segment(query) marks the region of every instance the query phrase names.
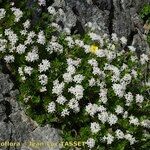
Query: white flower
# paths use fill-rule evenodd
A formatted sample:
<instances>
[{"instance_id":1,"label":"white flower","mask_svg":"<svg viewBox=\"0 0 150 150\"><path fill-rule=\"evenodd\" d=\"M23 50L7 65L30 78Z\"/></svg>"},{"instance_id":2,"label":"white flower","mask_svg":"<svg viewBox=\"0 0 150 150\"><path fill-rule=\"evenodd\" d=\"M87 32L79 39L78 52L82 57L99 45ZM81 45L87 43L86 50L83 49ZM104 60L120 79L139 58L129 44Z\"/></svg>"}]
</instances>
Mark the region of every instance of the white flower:
<instances>
[{"instance_id":1,"label":"white flower","mask_svg":"<svg viewBox=\"0 0 150 150\"><path fill-rule=\"evenodd\" d=\"M105 112L106 110L106 109L103 105L99 105L98 108L98 112Z\"/></svg>"},{"instance_id":2,"label":"white flower","mask_svg":"<svg viewBox=\"0 0 150 150\"><path fill-rule=\"evenodd\" d=\"M28 35L27 34L27 30L20 30L20 34L24 36Z\"/></svg>"},{"instance_id":3,"label":"white flower","mask_svg":"<svg viewBox=\"0 0 150 150\"><path fill-rule=\"evenodd\" d=\"M131 61L133 62L137 62L138 59L137 56L131 56Z\"/></svg>"},{"instance_id":4,"label":"white flower","mask_svg":"<svg viewBox=\"0 0 150 150\"><path fill-rule=\"evenodd\" d=\"M88 45L84 44L86 45L83 46L85 53L89 53L90 51L90 47L92 46Z\"/></svg>"},{"instance_id":5,"label":"white flower","mask_svg":"<svg viewBox=\"0 0 150 150\"><path fill-rule=\"evenodd\" d=\"M45 6L46 4L46 0L38 0L38 4L41 6Z\"/></svg>"},{"instance_id":6,"label":"white flower","mask_svg":"<svg viewBox=\"0 0 150 150\"><path fill-rule=\"evenodd\" d=\"M95 114L96 112L97 114L98 109L98 105L97 104L93 104L89 103L86 107L85 109L88 114L93 117Z\"/></svg>"},{"instance_id":7,"label":"white flower","mask_svg":"<svg viewBox=\"0 0 150 150\"><path fill-rule=\"evenodd\" d=\"M103 46L103 40L101 36L92 32L88 34L93 41L95 41L95 40L100 42L101 46Z\"/></svg>"},{"instance_id":8,"label":"white flower","mask_svg":"<svg viewBox=\"0 0 150 150\"><path fill-rule=\"evenodd\" d=\"M149 61L148 55L144 54L143 53L140 57L140 61L142 65Z\"/></svg>"},{"instance_id":9,"label":"white flower","mask_svg":"<svg viewBox=\"0 0 150 150\"><path fill-rule=\"evenodd\" d=\"M113 86L112 87L116 95L120 98L122 98L124 95L125 89L124 85L120 84L113 84Z\"/></svg>"},{"instance_id":10,"label":"white flower","mask_svg":"<svg viewBox=\"0 0 150 150\"><path fill-rule=\"evenodd\" d=\"M8 41L9 40L11 45L13 46L17 43L18 39L17 33L16 35L9 27L9 29L5 29L5 33L4 31L5 35L8 37Z\"/></svg>"},{"instance_id":11,"label":"white flower","mask_svg":"<svg viewBox=\"0 0 150 150\"><path fill-rule=\"evenodd\" d=\"M76 59L78 60L73 60L72 58L68 58L67 61L68 66L73 66L78 67L81 62L81 59L79 58Z\"/></svg>"},{"instance_id":12,"label":"white flower","mask_svg":"<svg viewBox=\"0 0 150 150\"><path fill-rule=\"evenodd\" d=\"M86 77L82 76L84 75L78 74L74 76L73 81L80 84L84 79Z\"/></svg>"},{"instance_id":13,"label":"white flower","mask_svg":"<svg viewBox=\"0 0 150 150\"><path fill-rule=\"evenodd\" d=\"M125 135L125 139L129 141L131 146L132 145L136 142L136 141L134 137L130 134L129 133Z\"/></svg>"},{"instance_id":14,"label":"white flower","mask_svg":"<svg viewBox=\"0 0 150 150\"><path fill-rule=\"evenodd\" d=\"M83 94L84 88L80 85L76 85L75 87L71 87L67 90L71 93L74 94L77 100L79 100L83 98Z\"/></svg>"},{"instance_id":15,"label":"white flower","mask_svg":"<svg viewBox=\"0 0 150 150\"><path fill-rule=\"evenodd\" d=\"M122 44L126 44L127 43L127 39L123 36L120 40L122 43Z\"/></svg>"},{"instance_id":16,"label":"white flower","mask_svg":"<svg viewBox=\"0 0 150 150\"><path fill-rule=\"evenodd\" d=\"M33 62L39 59L39 56L37 51L36 50L32 50L32 51L27 53L27 56L25 56L26 60L26 61L31 62Z\"/></svg>"},{"instance_id":17,"label":"white flower","mask_svg":"<svg viewBox=\"0 0 150 150\"><path fill-rule=\"evenodd\" d=\"M131 75L135 78L137 78L138 75L137 70L136 72L133 68L131 71Z\"/></svg>"},{"instance_id":18,"label":"white flower","mask_svg":"<svg viewBox=\"0 0 150 150\"><path fill-rule=\"evenodd\" d=\"M64 82L59 83L58 79L57 81L56 79L53 83L52 95L53 94L61 95L63 91L65 84Z\"/></svg>"},{"instance_id":19,"label":"white flower","mask_svg":"<svg viewBox=\"0 0 150 150\"><path fill-rule=\"evenodd\" d=\"M51 27L56 28L54 29L60 32L62 29L62 27L56 23L52 22L51 25Z\"/></svg>"},{"instance_id":20,"label":"white flower","mask_svg":"<svg viewBox=\"0 0 150 150\"><path fill-rule=\"evenodd\" d=\"M102 137L104 138L102 139L108 143L106 144L112 144L112 143L114 140L114 136L112 136L112 135L108 133L107 136Z\"/></svg>"},{"instance_id":21,"label":"white flower","mask_svg":"<svg viewBox=\"0 0 150 150\"><path fill-rule=\"evenodd\" d=\"M90 149L94 147L95 145L95 140L93 138L89 138L86 142L87 145Z\"/></svg>"},{"instance_id":22,"label":"white flower","mask_svg":"<svg viewBox=\"0 0 150 150\"><path fill-rule=\"evenodd\" d=\"M144 97L142 95L136 94L136 103L142 103L144 101Z\"/></svg>"},{"instance_id":23,"label":"white flower","mask_svg":"<svg viewBox=\"0 0 150 150\"><path fill-rule=\"evenodd\" d=\"M107 91L109 91L105 88L101 88L100 91L99 96L100 98L99 102L101 102L105 104L106 104L107 100Z\"/></svg>"},{"instance_id":24,"label":"white flower","mask_svg":"<svg viewBox=\"0 0 150 150\"><path fill-rule=\"evenodd\" d=\"M123 139L124 137L124 133L119 129L118 128L115 132L117 139Z\"/></svg>"},{"instance_id":25,"label":"white flower","mask_svg":"<svg viewBox=\"0 0 150 150\"><path fill-rule=\"evenodd\" d=\"M54 7L50 6L47 8L48 12L52 15L55 15L56 13L56 11Z\"/></svg>"},{"instance_id":26,"label":"white flower","mask_svg":"<svg viewBox=\"0 0 150 150\"><path fill-rule=\"evenodd\" d=\"M99 49L101 50L97 50L95 54L98 55L96 56L101 58L106 56L106 54L105 50Z\"/></svg>"},{"instance_id":27,"label":"white flower","mask_svg":"<svg viewBox=\"0 0 150 150\"><path fill-rule=\"evenodd\" d=\"M70 35L71 34L71 30L68 28L66 27L62 30L68 35ZM69 44L68 43L68 45L69 45Z\"/></svg>"},{"instance_id":28,"label":"white flower","mask_svg":"<svg viewBox=\"0 0 150 150\"><path fill-rule=\"evenodd\" d=\"M51 54L54 52L58 53L62 53L63 51L63 46L61 45L57 42L49 42L48 46L47 47L47 51Z\"/></svg>"},{"instance_id":29,"label":"white flower","mask_svg":"<svg viewBox=\"0 0 150 150\"><path fill-rule=\"evenodd\" d=\"M62 95L60 95L56 100L57 103L62 105L68 100Z\"/></svg>"},{"instance_id":30,"label":"white flower","mask_svg":"<svg viewBox=\"0 0 150 150\"><path fill-rule=\"evenodd\" d=\"M26 46L22 44L19 44L16 48L16 52L19 54L23 54L25 52L26 48Z\"/></svg>"},{"instance_id":31,"label":"white flower","mask_svg":"<svg viewBox=\"0 0 150 150\"><path fill-rule=\"evenodd\" d=\"M47 90L46 86L43 86L40 90L40 92L46 92Z\"/></svg>"},{"instance_id":32,"label":"white flower","mask_svg":"<svg viewBox=\"0 0 150 150\"><path fill-rule=\"evenodd\" d=\"M76 39L75 42L76 45L80 47L83 47L84 46L84 42L80 40Z\"/></svg>"},{"instance_id":33,"label":"white flower","mask_svg":"<svg viewBox=\"0 0 150 150\"><path fill-rule=\"evenodd\" d=\"M73 74L76 72L76 68L72 65L69 65L67 68L67 72L72 75Z\"/></svg>"},{"instance_id":34,"label":"white flower","mask_svg":"<svg viewBox=\"0 0 150 150\"><path fill-rule=\"evenodd\" d=\"M7 40L5 39L0 39L0 52L2 52L2 53L6 51L7 44Z\"/></svg>"},{"instance_id":35,"label":"white flower","mask_svg":"<svg viewBox=\"0 0 150 150\"><path fill-rule=\"evenodd\" d=\"M0 11L0 20L4 18L6 13L5 9L1 8Z\"/></svg>"},{"instance_id":36,"label":"white flower","mask_svg":"<svg viewBox=\"0 0 150 150\"><path fill-rule=\"evenodd\" d=\"M126 110L123 115L123 117L125 120L128 116L128 112Z\"/></svg>"},{"instance_id":37,"label":"white flower","mask_svg":"<svg viewBox=\"0 0 150 150\"><path fill-rule=\"evenodd\" d=\"M111 37L112 35L112 39L114 42L118 42L118 38L116 33L112 33Z\"/></svg>"},{"instance_id":38,"label":"white flower","mask_svg":"<svg viewBox=\"0 0 150 150\"><path fill-rule=\"evenodd\" d=\"M55 111L56 107L55 101L54 103L53 101L49 103L48 108L48 113L53 113Z\"/></svg>"},{"instance_id":39,"label":"white flower","mask_svg":"<svg viewBox=\"0 0 150 150\"><path fill-rule=\"evenodd\" d=\"M112 51L107 51L106 56L107 56L107 60L110 61L111 61L116 58L116 53Z\"/></svg>"},{"instance_id":40,"label":"white flower","mask_svg":"<svg viewBox=\"0 0 150 150\"><path fill-rule=\"evenodd\" d=\"M112 114L110 114L108 118L108 122L112 127L112 125L117 123L118 119L116 115Z\"/></svg>"},{"instance_id":41,"label":"white flower","mask_svg":"<svg viewBox=\"0 0 150 150\"><path fill-rule=\"evenodd\" d=\"M137 127L139 125L139 121L138 118L134 117L135 116L130 116L129 119L129 123L132 124L136 125Z\"/></svg>"},{"instance_id":42,"label":"white flower","mask_svg":"<svg viewBox=\"0 0 150 150\"><path fill-rule=\"evenodd\" d=\"M68 36L64 39L67 41L69 47L72 48L74 45L75 44L71 36Z\"/></svg>"},{"instance_id":43,"label":"white flower","mask_svg":"<svg viewBox=\"0 0 150 150\"><path fill-rule=\"evenodd\" d=\"M72 81L73 77L72 79L72 74L70 73L64 73L63 76L64 82L68 83Z\"/></svg>"},{"instance_id":44,"label":"white flower","mask_svg":"<svg viewBox=\"0 0 150 150\"><path fill-rule=\"evenodd\" d=\"M124 62L121 68L121 71L123 71L128 68L128 64L127 66Z\"/></svg>"},{"instance_id":45,"label":"white flower","mask_svg":"<svg viewBox=\"0 0 150 150\"><path fill-rule=\"evenodd\" d=\"M37 44L38 42L39 44L44 45L46 41L46 39L43 31L40 31L38 34Z\"/></svg>"},{"instance_id":46,"label":"white flower","mask_svg":"<svg viewBox=\"0 0 150 150\"><path fill-rule=\"evenodd\" d=\"M97 67L93 67L93 72L91 72L95 75L98 75L100 76L104 73L100 70L101 69Z\"/></svg>"},{"instance_id":47,"label":"white flower","mask_svg":"<svg viewBox=\"0 0 150 150\"><path fill-rule=\"evenodd\" d=\"M91 87L95 86L96 82L94 78L92 78L88 81L89 83L90 88Z\"/></svg>"},{"instance_id":48,"label":"white flower","mask_svg":"<svg viewBox=\"0 0 150 150\"><path fill-rule=\"evenodd\" d=\"M10 9L13 11L13 12L15 16L15 20L13 21L17 22L20 21L21 17L23 16L23 12L18 8L13 7L13 8Z\"/></svg>"},{"instance_id":49,"label":"white flower","mask_svg":"<svg viewBox=\"0 0 150 150\"><path fill-rule=\"evenodd\" d=\"M93 58L89 60L88 61L88 62L91 66L96 67L98 67L98 62Z\"/></svg>"},{"instance_id":50,"label":"white flower","mask_svg":"<svg viewBox=\"0 0 150 150\"><path fill-rule=\"evenodd\" d=\"M135 52L136 50L137 49L133 46L128 46L129 50Z\"/></svg>"},{"instance_id":51,"label":"white flower","mask_svg":"<svg viewBox=\"0 0 150 150\"><path fill-rule=\"evenodd\" d=\"M44 86L45 85L48 83L48 77L44 74L43 74L39 76L39 80L40 84Z\"/></svg>"},{"instance_id":52,"label":"white flower","mask_svg":"<svg viewBox=\"0 0 150 150\"><path fill-rule=\"evenodd\" d=\"M128 93L124 95L124 96L126 100L126 105L129 106L133 100L133 96L131 92L128 92Z\"/></svg>"},{"instance_id":53,"label":"white flower","mask_svg":"<svg viewBox=\"0 0 150 150\"><path fill-rule=\"evenodd\" d=\"M24 29L28 29L30 26L30 21L28 20L26 20L23 24Z\"/></svg>"},{"instance_id":54,"label":"white flower","mask_svg":"<svg viewBox=\"0 0 150 150\"><path fill-rule=\"evenodd\" d=\"M8 56L4 56L4 61L5 59L6 63L10 63L14 62L15 59L13 55L6 55Z\"/></svg>"},{"instance_id":55,"label":"white flower","mask_svg":"<svg viewBox=\"0 0 150 150\"><path fill-rule=\"evenodd\" d=\"M26 79L25 75L24 77L23 75L21 78L22 81L25 81Z\"/></svg>"},{"instance_id":56,"label":"white flower","mask_svg":"<svg viewBox=\"0 0 150 150\"><path fill-rule=\"evenodd\" d=\"M90 125L91 131L92 133L96 133L100 131L100 129L101 129L99 124L95 122L91 123L91 127Z\"/></svg>"},{"instance_id":57,"label":"white flower","mask_svg":"<svg viewBox=\"0 0 150 150\"><path fill-rule=\"evenodd\" d=\"M118 104L115 110L116 113L118 114L122 114L123 112L123 107L122 107L119 105Z\"/></svg>"},{"instance_id":58,"label":"white flower","mask_svg":"<svg viewBox=\"0 0 150 150\"><path fill-rule=\"evenodd\" d=\"M23 68L21 67L19 67L18 70L19 75L22 76L24 75L23 70Z\"/></svg>"},{"instance_id":59,"label":"white flower","mask_svg":"<svg viewBox=\"0 0 150 150\"><path fill-rule=\"evenodd\" d=\"M40 74L41 72L45 72L50 68L50 64L49 60L45 59L43 59L41 63L38 65Z\"/></svg>"},{"instance_id":60,"label":"white flower","mask_svg":"<svg viewBox=\"0 0 150 150\"><path fill-rule=\"evenodd\" d=\"M61 115L62 117L69 116L69 110L66 108L62 110Z\"/></svg>"},{"instance_id":61,"label":"white flower","mask_svg":"<svg viewBox=\"0 0 150 150\"><path fill-rule=\"evenodd\" d=\"M147 120L143 120L141 123L141 126L148 128L150 128L150 120L146 119Z\"/></svg>"},{"instance_id":62,"label":"white flower","mask_svg":"<svg viewBox=\"0 0 150 150\"><path fill-rule=\"evenodd\" d=\"M33 68L29 66L25 66L24 69L24 73L30 75L31 75Z\"/></svg>"},{"instance_id":63,"label":"white flower","mask_svg":"<svg viewBox=\"0 0 150 150\"><path fill-rule=\"evenodd\" d=\"M34 31L30 31L28 34L26 41L24 43L25 45L34 43L34 40L33 39L36 35Z\"/></svg>"},{"instance_id":64,"label":"white flower","mask_svg":"<svg viewBox=\"0 0 150 150\"><path fill-rule=\"evenodd\" d=\"M79 112L80 108L79 110L79 104L77 100L73 98L69 101L68 106L70 106L68 107L72 109L76 112Z\"/></svg>"},{"instance_id":65,"label":"white flower","mask_svg":"<svg viewBox=\"0 0 150 150\"><path fill-rule=\"evenodd\" d=\"M104 112L99 113L98 115L98 119L104 124L108 119L108 113L104 111Z\"/></svg>"},{"instance_id":66,"label":"white flower","mask_svg":"<svg viewBox=\"0 0 150 150\"><path fill-rule=\"evenodd\" d=\"M126 84L126 85L130 83L132 78L130 74L125 74L124 76L120 81L121 83Z\"/></svg>"}]
</instances>

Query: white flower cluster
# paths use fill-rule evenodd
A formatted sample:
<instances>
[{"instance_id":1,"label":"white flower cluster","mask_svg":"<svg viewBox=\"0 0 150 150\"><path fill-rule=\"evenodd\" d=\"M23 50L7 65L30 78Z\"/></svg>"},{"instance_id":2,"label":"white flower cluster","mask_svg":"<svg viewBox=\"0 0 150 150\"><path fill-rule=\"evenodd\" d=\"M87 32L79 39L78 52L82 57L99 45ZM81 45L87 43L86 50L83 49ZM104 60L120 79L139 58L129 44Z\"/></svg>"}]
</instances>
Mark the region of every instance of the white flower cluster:
<instances>
[{"instance_id":1,"label":"white flower cluster","mask_svg":"<svg viewBox=\"0 0 150 150\"><path fill-rule=\"evenodd\" d=\"M4 60L7 62L5 63L10 63L14 62L15 59L13 55L8 55L4 57Z\"/></svg>"},{"instance_id":2,"label":"white flower cluster","mask_svg":"<svg viewBox=\"0 0 150 150\"><path fill-rule=\"evenodd\" d=\"M45 6L46 4L46 0L38 0L38 4L41 6Z\"/></svg>"},{"instance_id":3,"label":"white flower cluster","mask_svg":"<svg viewBox=\"0 0 150 150\"><path fill-rule=\"evenodd\" d=\"M8 41L6 39L2 39L0 34L0 52L4 53L6 51L7 43Z\"/></svg>"},{"instance_id":4,"label":"white flower cluster","mask_svg":"<svg viewBox=\"0 0 150 150\"><path fill-rule=\"evenodd\" d=\"M11 46L14 47L14 46L17 42L18 40L18 36L9 28L10 29L5 29L5 36L7 36Z\"/></svg>"},{"instance_id":5,"label":"white flower cluster","mask_svg":"<svg viewBox=\"0 0 150 150\"><path fill-rule=\"evenodd\" d=\"M54 82L53 80L53 85L52 94L54 94L58 95L58 96L62 94L65 84L64 82L59 83L58 79L57 81L56 79Z\"/></svg>"},{"instance_id":6,"label":"white flower cluster","mask_svg":"<svg viewBox=\"0 0 150 150\"><path fill-rule=\"evenodd\" d=\"M51 54L54 52L59 53L63 53L63 46L58 43L59 42L52 42L54 41L50 42L49 43L47 47L47 51Z\"/></svg>"},{"instance_id":7,"label":"white flower cluster","mask_svg":"<svg viewBox=\"0 0 150 150\"><path fill-rule=\"evenodd\" d=\"M45 40L45 36L43 31L40 31L38 34L37 44L38 43L44 45L46 41Z\"/></svg>"},{"instance_id":8,"label":"white flower cluster","mask_svg":"<svg viewBox=\"0 0 150 150\"><path fill-rule=\"evenodd\" d=\"M0 20L4 18L6 13L6 10L2 8L0 10Z\"/></svg>"},{"instance_id":9,"label":"white flower cluster","mask_svg":"<svg viewBox=\"0 0 150 150\"><path fill-rule=\"evenodd\" d=\"M11 9L13 12L15 16L15 20L13 21L18 22L19 22L22 16L23 16L23 12L18 8L12 7Z\"/></svg>"},{"instance_id":10,"label":"white flower cluster","mask_svg":"<svg viewBox=\"0 0 150 150\"><path fill-rule=\"evenodd\" d=\"M38 65L40 74L41 72L45 72L50 68L50 64L49 60L45 59L43 59L41 63Z\"/></svg>"},{"instance_id":11,"label":"white flower cluster","mask_svg":"<svg viewBox=\"0 0 150 150\"><path fill-rule=\"evenodd\" d=\"M38 50L37 52L37 47L34 47L32 51L27 53L27 56L25 56L26 60L26 61L31 62L37 61L39 59Z\"/></svg>"},{"instance_id":12,"label":"white flower cluster","mask_svg":"<svg viewBox=\"0 0 150 150\"><path fill-rule=\"evenodd\" d=\"M39 76L39 81L41 85L45 86L48 82L48 77L44 74L43 74Z\"/></svg>"},{"instance_id":13,"label":"white flower cluster","mask_svg":"<svg viewBox=\"0 0 150 150\"><path fill-rule=\"evenodd\" d=\"M67 90L74 95L77 100L79 100L83 98L83 94L84 90L82 86L80 85L76 85L75 87L71 87Z\"/></svg>"},{"instance_id":14,"label":"white flower cluster","mask_svg":"<svg viewBox=\"0 0 150 150\"><path fill-rule=\"evenodd\" d=\"M16 47L16 51L18 54L22 54L26 52L25 51L27 47L25 45L21 44L20 44Z\"/></svg>"}]
</instances>

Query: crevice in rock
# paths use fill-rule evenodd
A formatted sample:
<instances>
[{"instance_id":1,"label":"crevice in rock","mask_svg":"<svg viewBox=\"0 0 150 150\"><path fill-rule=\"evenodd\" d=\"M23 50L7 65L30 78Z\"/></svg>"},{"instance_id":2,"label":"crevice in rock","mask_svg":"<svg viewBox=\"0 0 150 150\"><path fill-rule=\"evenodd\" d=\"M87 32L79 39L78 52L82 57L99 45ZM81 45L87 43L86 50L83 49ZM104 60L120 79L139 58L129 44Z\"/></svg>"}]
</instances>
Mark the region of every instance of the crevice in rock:
<instances>
[{"instance_id":1,"label":"crevice in rock","mask_svg":"<svg viewBox=\"0 0 150 150\"><path fill-rule=\"evenodd\" d=\"M72 6L72 9L73 13L77 16L79 16L79 12L76 7L75 5L73 8Z\"/></svg>"},{"instance_id":2,"label":"crevice in rock","mask_svg":"<svg viewBox=\"0 0 150 150\"><path fill-rule=\"evenodd\" d=\"M113 24L114 14L115 8L114 7L113 0L111 0L110 4L111 6L111 8L109 14L109 19L108 17L109 22L108 29L110 37L111 36L113 32Z\"/></svg>"},{"instance_id":3,"label":"crevice in rock","mask_svg":"<svg viewBox=\"0 0 150 150\"><path fill-rule=\"evenodd\" d=\"M76 22L76 25L71 28L71 34L77 34L84 35L85 31L80 21L78 19Z\"/></svg>"},{"instance_id":4,"label":"crevice in rock","mask_svg":"<svg viewBox=\"0 0 150 150\"><path fill-rule=\"evenodd\" d=\"M11 117L9 117L12 112L12 108L11 104L7 101L3 100L2 102L1 100L1 105L2 103L5 107L5 111L6 117L3 121L7 123L9 122L9 121L13 124L12 120L9 118Z\"/></svg>"},{"instance_id":5,"label":"crevice in rock","mask_svg":"<svg viewBox=\"0 0 150 150\"><path fill-rule=\"evenodd\" d=\"M128 46L132 45L133 40L134 36L135 35L139 32L137 30L133 31L135 30L131 30L131 31L127 38L127 43L124 49L127 50L128 48Z\"/></svg>"},{"instance_id":6,"label":"crevice in rock","mask_svg":"<svg viewBox=\"0 0 150 150\"><path fill-rule=\"evenodd\" d=\"M119 5L120 11L123 11L123 8L122 3L123 2L119 1Z\"/></svg>"},{"instance_id":7,"label":"crevice in rock","mask_svg":"<svg viewBox=\"0 0 150 150\"><path fill-rule=\"evenodd\" d=\"M92 0L93 5L96 5L99 9L103 11L106 10L111 10L111 0L99 0L101 1L97 0Z\"/></svg>"},{"instance_id":8,"label":"crevice in rock","mask_svg":"<svg viewBox=\"0 0 150 150\"><path fill-rule=\"evenodd\" d=\"M46 2L46 6L49 6L53 4L54 2L54 0L49 0L47 1Z\"/></svg>"},{"instance_id":9,"label":"crevice in rock","mask_svg":"<svg viewBox=\"0 0 150 150\"><path fill-rule=\"evenodd\" d=\"M5 62L4 62L1 58L0 63L2 67L2 72L5 74L9 74L9 78L10 78L12 82L13 80L14 85L12 89L12 90L19 89L19 85L17 85L17 80L15 76L16 75L13 75L11 71L7 66Z\"/></svg>"}]
</instances>

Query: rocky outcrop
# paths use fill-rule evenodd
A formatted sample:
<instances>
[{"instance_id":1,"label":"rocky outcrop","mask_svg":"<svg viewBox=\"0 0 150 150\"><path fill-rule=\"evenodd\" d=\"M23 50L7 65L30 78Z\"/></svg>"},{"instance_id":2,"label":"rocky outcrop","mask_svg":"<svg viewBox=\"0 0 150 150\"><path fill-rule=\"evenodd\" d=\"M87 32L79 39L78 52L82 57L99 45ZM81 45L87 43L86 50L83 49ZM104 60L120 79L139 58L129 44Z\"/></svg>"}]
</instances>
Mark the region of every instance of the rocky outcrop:
<instances>
[{"instance_id":1,"label":"rocky outcrop","mask_svg":"<svg viewBox=\"0 0 150 150\"><path fill-rule=\"evenodd\" d=\"M143 29L144 24L139 15L139 13L144 4L149 3L150 3L150 0L145 0L141 1L137 0L84 0L86 1L80 0L54 0L53 6L57 8L61 8L64 10L65 14L62 16L58 18L58 22L62 22L65 28L66 27L71 28L72 32L75 33L82 33L82 28L83 30L87 22L91 22L96 26L98 26L100 30L110 35L113 33L117 33L118 37L124 36L127 38L128 42L127 41L127 46L132 44L136 47L138 51L142 51L146 50L149 51L149 47L146 41L146 39L144 33L144 27Z\"/></svg>"},{"instance_id":2,"label":"rocky outcrop","mask_svg":"<svg viewBox=\"0 0 150 150\"><path fill-rule=\"evenodd\" d=\"M14 87L12 82L10 81L9 76L4 74L0 73L0 150L58 150L58 143L56 147L56 145L51 145L57 143L55 142L59 142L60 138L56 129L52 128L48 125L44 127L41 127L36 124L32 119L27 116L22 108L21 104L16 100L16 96L19 92L12 87Z\"/></svg>"}]
</instances>

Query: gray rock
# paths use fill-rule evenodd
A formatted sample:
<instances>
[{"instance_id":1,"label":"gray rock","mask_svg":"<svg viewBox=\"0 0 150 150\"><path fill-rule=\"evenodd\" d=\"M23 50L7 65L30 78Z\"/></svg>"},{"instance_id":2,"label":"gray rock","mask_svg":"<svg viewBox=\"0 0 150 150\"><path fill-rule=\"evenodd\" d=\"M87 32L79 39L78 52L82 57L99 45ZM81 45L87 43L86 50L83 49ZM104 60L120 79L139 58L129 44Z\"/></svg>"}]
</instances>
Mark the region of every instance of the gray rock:
<instances>
[{"instance_id":1,"label":"gray rock","mask_svg":"<svg viewBox=\"0 0 150 150\"><path fill-rule=\"evenodd\" d=\"M131 45L135 41L135 37L140 36L144 37L144 33L143 22L140 17L139 14L140 9L142 8L144 4L149 3L150 3L150 0L145 0L141 1L137 0L85 0L87 1L79 0L75 0L77 1L71 0L54 0L53 6L57 8L61 8L65 11L64 12L63 16L57 18L57 22L62 21L64 25L64 28L68 28L73 29L76 25L77 21L79 21L84 29L87 22L92 22L94 25L99 27L101 31L102 31L109 34L110 36L112 33L116 33L120 37L124 36L127 38L128 42L127 41L127 46ZM145 38L142 38L142 41L143 42L138 42L138 47L142 47L144 49L148 49L149 52L149 48L145 39ZM81 29L81 26L78 26L79 30Z\"/></svg>"},{"instance_id":2,"label":"gray rock","mask_svg":"<svg viewBox=\"0 0 150 150\"><path fill-rule=\"evenodd\" d=\"M1 92L0 97L0 138L1 144L0 149L5 150L9 149L12 150L59 150L58 146L53 149L53 147L47 147L47 144L42 147L38 146L34 147L35 143L39 144L43 142L44 143L49 142L54 143L59 142L60 138L58 134L58 130L54 129L47 125L48 126L42 127L38 126L38 124L25 114L21 105L15 98L18 93L18 90L12 90L13 88L13 84L9 78L9 76L4 74L0 73L0 88ZM33 139L32 145L29 144L30 140L31 142Z\"/></svg>"}]
</instances>

